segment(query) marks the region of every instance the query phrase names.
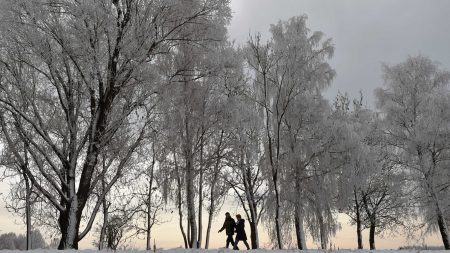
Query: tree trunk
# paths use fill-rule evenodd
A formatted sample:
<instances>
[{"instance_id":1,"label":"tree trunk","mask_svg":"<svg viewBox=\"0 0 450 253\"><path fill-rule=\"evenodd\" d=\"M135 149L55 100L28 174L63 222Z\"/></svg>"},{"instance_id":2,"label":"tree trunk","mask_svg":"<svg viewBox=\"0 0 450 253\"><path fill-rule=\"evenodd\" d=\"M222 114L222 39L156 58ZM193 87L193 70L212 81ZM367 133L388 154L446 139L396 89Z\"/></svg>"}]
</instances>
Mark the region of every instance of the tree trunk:
<instances>
[{"instance_id":1,"label":"tree trunk","mask_svg":"<svg viewBox=\"0 0 450 253\"><path fill-rule=\"evenodd\" d=\"M58 247L59 250L68 249L78 249L79 235L79 230L83 206L84 208L85 203L79 203L79 199L76 193L75 182L75 168L68 168L64 171L67 171L68 183L68 187L66 188L67 194L69 201L61 201L64 205L65 209L64 211L60 211L60 215L58 220L61 233L61 238L60 243ZM87 189L82 190L87 194ZM80 181L80 185L82 184Z\"/></svg>"},{"instance_id":2,"label":"tree trunk","mask_svg":"<svg viewBox=\"0 0 450 253\"><path fill-rule=\"evenodd\" d=\"M206 234L205 247L205 249L208 249L209 247L210 234L212 222L214 210L213 212L214 205L214 201L212 197L211 200L210 208L208 212L208 222Z\"/></svg>"},{"instance_id":3,"label":"tree trunk","mask_svg":"<svg viewBox=\"0 0 450 253\"><path fill-rule=\"evenodd\" d=\"M191 231L190 227L189 214L189 210L187 216L188 217L186 221L187 225L186 224L187 228L187 235L188 247L191 248L192 248L191 241Z\"/></svg>"},{"instance_id":4,"label":"tree trunk","mask_svg":"<svg viewBox=\"0 0 450 253\"><path fill-rule=\"evenodd\" d=\"M79 218L77 213L78 211L78 203L77 198L78 197L74 196L72 201L66 206L67 210L63 212L60 212L59 222L59 226L61 230L61 238L60 243L58 247L59 250L68 249L78 249L78 235L81 215Z\"/></svg>"},{"instance_id":5,"label":"tree trunk","mask_svg":"<svg viewBox=\"0 0 450 253\"><path fill-rule=\"evenodd\" d=\"M278 187L277 176L278 175L274 174L273 177L274 188L276 200L275 226L276 230L277 241L278 245L278 249L282 249L283 248L282 244L281 235L281 228L279 218L280 220L280 203Z\"/></svg>"},{"instance_id":6,"label":"tree trunk","mask_svg":"<svg viewBox=\"0 0 450 253\"><path fill-rule=\"evenodd\" d=\"M32 236L31 217L31 199L30 201L31 195L31 188L30 183L28 179L28 177L24 171L22 174L25 182L26 190L26 204L25 208L26 216L26 250L31 250L32 248Z\"/></svg>"},{"instance_id":7,"label":"tree trunk","mask_svg":"<svg viewBox=\"0 0 450 253\"><path fill-rule=\"evenodd\" d=\"M376 226L375 217L371 217L370 220L369 240L370 250L374 250L376 249L375 244L375 230Z\"/></svg>"},{"instance_id":8,"label":"tree trunk","mask_svg":"<svg viewBox=\"0 0 450 253\"><path fill-rule=\"evenodd\" d=\"M149 173L149 184L147 200L147 217L146 238L146 248L147 250L151 250L151 238L152 218L151 214L152 212L152 208L151 210L152 204L153 183L154 179L154 167L156 162L154 142L152 144L152 153L153 155Z\"/></svg>"},{"instance_id":9,"label":"tree trunk","mask_svg":"<svg viewBox=\"0 0 450 253\"><path fill-rule=\"evenodd\" d=\"M295 213L295 226L296 232L297 246L299 250L306 250L306 246L304 230L303 223L303 217L298 208L296 208Z\"/></svg>"},{"instance_id":10,"label":"tree trunk","mask_svg":"<svg viewBox=\"0 0 450 253\"><path fill-rule=\"evenodd\" d=\"M202 217L203 197L203 151L204 145L203 140L203 136L201 136L200 158L200 164L199 179L198 192L199 196L198 209L198 236L196 248L201 248L202 236ZM203 125L202 127L202 134L203 132Z\"/></svg>"},{"instance_id":11,"label":"tree trunk","mask_svg":"<svg viewBox=\"0 0 450 253\"><path fill-rule=\"evenodd\" d=\"M445 250L450 250L449 232L447 224L442 211L439 204L437 197L432 188L430 188L432 197L435 204L435 206L437 221L439 229L439 231L441 235Z\"/></svg>"},{"instance_id":12,"label":"tree trunk","mask_svg":"<svg viewBox=\"0 0 450 253\"><path fill-rule=\"evenodd\" d=\"M104 248L104 243L105 239L106 231L108 220L108 207L106 198L105 197L102 201L103 215L103 222L102 227L100 232L99 243L98 249L101 250L105 249ZM104 184L104 182L102 179L102 184Z\"/></svg>"},{"instance_id":13,"label":"tree trunk","mask_svg":"<svg viewBox=\"0 0 450 253\"><path fill-rule=\"evenodd\" d=\"M188 243L190 248L197 247L197 227L195 213L195 199L194 184L193 151L192 137L191 135L190 122L191 116L188 108L189 108L187 97L185 97L184 124L184 151L185 164L186 176L186 202L188 213L187 212L188 230ZM185 94L188 94L187 90L188 82L187 78L185 76L184 83L184 88Z\"/></svg>"},{"instance_id":14,"label":"tree trunk","mask_svg":"<svg viewBox=\"0 0 450 253\"><path fill-rule=\"evenodd\" d=\"M147 219L146 238L146 250L151 250L151 225L152 227L151 220L152 220L151 215L151 192L152 194L151 186L151 182L150 185L148 195L147 215Z\"/></svg>"},{"instance_id":15,"label":"tree trunk","mask_svg":"<svg viewBox=\"0 0 450 253\"><path fill-rule=\"evenodd\" d=\"M221 130L221 133L218 145L217 144L216 157L216 161L213 170L213 178L211 182L210 191L210 207L208 213L208 222L206 236L205 249L208 249L209 247L210 234L212 222L213 217L216 206L215 205L215 186L216 186L219 175L219 167L221 159L221 150L223 138L224 130Z\"/></svg>"},{"instance_id":16,"label":"tree trunk","mask_svg":"<svg viewBox=\"0 0 450 253\"><path fill-rule=\"evenodd\" d=\"M175 151L173 152L174 158L175 167L177 178L177 191L178 189L177 196L177 203L179 218L179 223L180 231L181 231L184 242L185 248L188 248L188 242L186 234L184 230L183 223L182 203L182 184L177 161L176 153Z\"/></svg>"},{"instance_id":17,"label":"tree trunk","mask_svg":"<svg viewBox=\"0 0 450 253\"><path fill-rule=\"evenodd\" d=\"M182 205L181 198L181 190L179 190L178 206L179 216L179 226L183 237L185 248L188 248L188 242L186 234L184 230L183 223Z\"/></svg>"},{"instance_id":18,"label":"tree trunk","mask_svg":"<svg viewBox=\"0 0 450 253\"><path fill-rule=\"evenodd\" d=\"M189 244L190 248L196 248L197 246L197 226L195 218L195 212L193 182L193 176L192 169L189 169L187 173L187 180L188 180L186 188L186 192L188 211L188 218L190 229L190 239Z\"/></svg>"},{"instance_id":19,"label":"tree trunk","mask_svg":"<svg viewBox=\"0 0 450 253\"><path fill-rule=\"evenodd\" d=\"M301 179L300 178L300 172L301 168L300 166L296 166L295 171L295 188L296 196L294 202L295 200L294 220L296 232L297 246L299 250L306 250L305 233L304 234L303 221L303 215L301 205L302 192L300 184ZM291 151L294 152L294 150L292 147Z\"/></svg>"},{"instance_id":20,"label":"tree trunk","mask_svg":"<svg viewBox=\"0 0 450 253\"><path fill-rule=\"evenodd\" d=\"M259 235L257 227L258 223L257 205L258 204L254 203L254 198L252 194L251 195L251 201L249 202L250 210L250 214L251 216L249 221L251 234L250 236L251 240L252 249L258 249L259 247Z\"/></svg>"},{"instance_id":21,"label":"tree trunk","mask_svg":"<svg viewBox=\"0 0 450 253\"><path fill-rule=\"evenodd\" d=\"M275 198L275 205L276 203L275 212L275 229L277 239L278 249L282 249L281 231L280 220L280 200L278 186L278 168L279 164L280 144L280 138L277 139L277 145L275 161L274 160L273 140L271 134L271 127L272 123L270 117L271 113L269 108L270 104L270 101L268 93L267 73L264 70L262 74L263 78L264 99L265 121L265 129L267 137L268 147L267 146L268 155L270 163L272 176L272 181L274 185ZM276 137L280 137L280 131L281 130L277 129L278 136Z\"/></svg>"},{"instance_id":22,"label":"tree trunk","mask_svg":"<svg viewBox=\"0 0 450 253\"><path fill-rule=\"evenodd\" d=\"M358 249L363 249L362 232L362 226L360 209L360 205L357 197L357 193L356 189L354 189L355 205L356 220L357 238Z\"/></svg>"},{"instance_id":23,"label":"tree trunk","mask_svg":"<svg viewBox=\"0 0 450 253\"><path fill-rule=\"evenodd\" d=\"M213 179L211 183L210 194L211 197L209 210L208 213L208 222L206 234L205 249L208 249L209 247L210 234L214 212L216 207L215 206L215 197L214 199L215 186L217 181L218 175L218 171L217 173L216 169L218 166L216 165L215 167Z\"/></svg>"},{"instance_id":24,"label":"tree trunk","mask_svg":"<svg viewBox=\"0 0 450 253\"><path fill-rule=\"evenodd\" d=\"M358 249L363 249L362 230L362 226L361 221L359 215L361 214L357 213L356 230L357 228L357 239Z\"/></svg>"},{"instance_id":25,"label":"tree trunk","mask_svg":"<svg viewBox=\"0 0 450 253\"><path fill-rule=\"evenodd\" d=\"M444 246L444 247L446 250L450 250L449 234L447 225L445 220L442 214L439 209L439 213L437 214L437 218L439 230L441 235Z\"/></svg>"},{"instance_id":26,"label":"tree trunk","mask_svg":"<svg viewBox=\"0 0 450 253\"><path fill-rule=\"evenodd\" d=\"M202 192L201 188L203 183L203 173L201 173L201 179L199 183L199 200L198 207L199 205L198 216L198 236L196 248L201 248L202 238L202 207L203 203Z\"/></svg>"},{"instance_id":27,"label":"tree trunk","mask_svg":"<svg viewBox=\"0 0 450 253\"><path fill-rule=\"evenodd\" d=\"M258 249L259 245L259 241L257 227L254 221L249 221L250 230L251 234L250 233L251 244L251 248L254 249Z\"/></svg>"},{"instance_id":28,"label":"tree trunk","mask_svg":"<svg viewBox=\"0 0 450 253\"><path fill-rule=\"evenodd\" d=\"M316 211L317 213L319 225L319 229L321 245L321 249L326 249L327 247L327 238L325 228L325 226L322 213L319 207Z\"/></svg>"},{"instance_id":29,"label":"tree trunk","mask_svg":"<svg viewBox=\"0 0 450 253\"><path fill-rule=\"evenodd\" d=\"M251 233L251 237L250 235L251 241L252 249L259 249L259 236L257 228L258 221L257 204L255 201L254 190L255 192L252 174L251 167L246 161L244 167L244 153L245 152L241 151L241 169L243 172L244 186L246 197L250 212L250 217L246 217L250 220L249 221Z\"/></svg>"},{"instance_id":30,"label":"tree trunk","mask_svg":"<svg viewBox=\"0 0 450 253\"><path fill-rule=\"evenodd\" d=\"M98 246L99 250L105 249L104 248L104 244L106 233L106 228L107 230L109 211L108 213L109 206L107 202L106 196L105 196L102 201L103 217L103 222L102 227L100 233L99 244ZM106 183L104 178L102 178L101 181L102 192L104 192L106 187Z\"/></svg>"}]
</instances>

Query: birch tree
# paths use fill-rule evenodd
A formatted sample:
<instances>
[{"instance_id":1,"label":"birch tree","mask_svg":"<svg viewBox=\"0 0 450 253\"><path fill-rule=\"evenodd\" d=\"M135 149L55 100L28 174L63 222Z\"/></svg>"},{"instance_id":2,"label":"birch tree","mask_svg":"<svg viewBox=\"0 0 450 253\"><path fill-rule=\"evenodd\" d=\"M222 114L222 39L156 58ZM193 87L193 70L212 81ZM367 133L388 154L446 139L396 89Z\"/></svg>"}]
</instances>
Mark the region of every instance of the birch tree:
<instances>
[{"instance_id":1,"label":"birch tree","mask_svg":"<svg viewBox=\"0 0 450 253\"><path fill-rule=\"evenodd\" d=\"M371 130L376 118L375 113L363 106L363 96L361 94L359 99L354 99L352 104L347 94L343 95L339 93L335 99L334 104L336 113L343 121L347 122L348 129L351 133L349 140L351 147L347 154L344 175L343 179L340 183L339 191L343 194L343 210L351 219L351 224L356 226L357 249L363 249L363 242L362 233L367 217L364 209L361 191L366 188L369 177L377 172L379 168L377 158L378 155L372 147L365 141L371 138Z\"/></svg>"},{"instance_id":2,"label":"birch tree","mask_svg":"<svg viewBox=\"0 0 450 253\"><path fill-rule=\"evenodd\" d=\"M394 65L383 65L383 71L385 80L384 87L376 90L377 105L383 116L383 127L380 127L381 137L380 141L390 150L387 160L404 169L408 175L407 179L413 184L411 195L422 212L428 225L437 228L441 236L445 249L450 250L449 230L446 218L446 204L448 204L448 168L449 148L448 144L449 130L449 92L448 87L450 79L450 72L441 68L427 57L421 56L407 58L404 62Z\"/></svg>"},{"instance_id":3,"label":"birch tree","mask_svg":"<svg viewBox=\"0 0 450 253\"><path fill-rule=\"evenodd\" d=\"M285 131L289 130L289 125L298 123L299 117L288 118L288 113L296 108L296 101L309 96L313 97L320 96L320 92L329 85L334 75L334 71L326 62L332 55L334 50L330 40L323 40L323 34L319 32L310 33L306 26L306 16L292 18L285 22L280 22L271 26L272 39L266 44L262 44L258 36L248 42L248 65L255 76L255 85L259 95L256 102L263 108L265 135L265 148L267 163L267 168L270 168L270 192L273 196L273 201L266 202L274 204L268 209L273 209L275 217L274 221L275 233L277 240L278 248L283 248L280 219L280 209L282 205L282 200L280 194L280 181L284 175L283 170L283 161L288 160L289 147L283 144L288 141ZM297 153L297 146L290 150ZM291 153L291 157L296 156Z\"/></svg>"},{"instance_id":4,"label":"birch tree","mask_svg":"<svg viewBox=\"0 0 450 253\"><path fill-rule=\"evenodd\" d=\"M369 229L369 246L371 250L375 249L375 235L380 234L388 230L394 231L402 227L409 216L406 199L402 190L404 188L400 186L403 175L395 175L393 168L382 168L382 170L372 176L367 182L367 186L361 192L361 197L363 209L367 218L363 224Z\"/></svg>"},{"instance_id":5,"label":"birch tree","mask_svg":"<svg viewBox=\"0 0 450 253\"><path fill-rule=\"evenodd\" d=\"M231 170L224 171L226 180L229 185L232 189L237 199L244 211L250 226L250 237L252 250L260 248L258 227L264 210L268 190L266 178L263 175L265 160L264 152L262 148L264 139L263 134L263 119L261 116L261 108L254 102L256 94L253 87L245 87L247 81L246 77L241 84L230 89L231 93L230 98L233 102L229 109L232 113L232 126L231 130L232 134L231 152L227 158L227 163Z\"/></svg>"}]
</instances>

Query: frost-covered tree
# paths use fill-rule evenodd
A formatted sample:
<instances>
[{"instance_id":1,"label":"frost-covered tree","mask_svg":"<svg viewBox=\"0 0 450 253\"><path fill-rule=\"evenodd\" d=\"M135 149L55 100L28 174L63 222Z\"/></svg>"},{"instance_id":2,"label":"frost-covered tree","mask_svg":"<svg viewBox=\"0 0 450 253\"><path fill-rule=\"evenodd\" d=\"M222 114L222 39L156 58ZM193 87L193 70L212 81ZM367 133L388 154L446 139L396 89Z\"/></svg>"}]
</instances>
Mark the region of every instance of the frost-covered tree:
<instances>
[{"instance_id":1,"label":"frost-covered tree","mask_svg":"<svg viewBox=\"0 0 450 253\"><path fill-rule=\"evenodd\" d=\"M303 157L299 159L301 163L306 165L301 171L298 180L302 194L303 200L301 209L305 214L305 222L308 227L309 232L314 240L320 243L321 248L325 249L329 246L330 237L334 236L339 227L337 220L337 211L342 208L342 200L345 196L346 192L340 188L342 181L346 179L348 174L347 165L347 157L352 148L352 142L349 140L352 133L348 128L347 123L341 116L338 111L329 109L328 104L324 101L317 104L315 109L310 109L313 111L322 112L322 117L304 115L306 122L312 123L303 134L301 145Z\"/></svg>"},{"instance_id":2,"label":"frost-covered tree","mask_svg":"<svg viewBox=\"0 0 450 253\"><path fill-rule=\"evenodd\" d=\"M175 75L167 77L168 84L163 102L165 132L168 157L165 162L167 166L163 166L172 177L168 177L165 184L168 190L171 184L175 182L179 191L179 195L171 195L170 191L162 191L173 200L177 199L180 218L182 217L182 212L186 211L189 229L185 235L182 226L182 219L180 219L180 228L190 247L201 247L203 228L201 221L203 213L204 199L211 194L215 195L215 188L220 180L219 170L222 166L223 154L226 147L228 132L226 132L228 117L226 109L227 102L223 82L231 75L225 73L228 67L226 53L233 50L223 41L210 43L206 49L187 45L180 45L180 49L166 65ZM208 214L208 221L215 211L214 203L208 207L213 213ZM212 186L208 194L206 185ZM209 234L211 222L207 228L207 234ZM213 186L209 180L217 182ZM198 208L194 205L198 198ZM183 199L178 198L183 195Z\"/></svg>"},{"instance_id":3,"label":"frost-covered tree","mask_svg":"<svg viewBox=\"0 0 450 253\"><path fill-rule=\"evenodd\" d=\"M106 241L107 249L113 250L117 250L119 245L121 244L127 229L127 221L122 219L124 218L120 216L112 215L109 219L106 225L105 224L106 230L105 228L106 234L105 239Z\"/></svg>"},{"instance_id":4,"label":"frost-covered tree","mask_svg":"<svg viewBox=\"0 0 450 253\"><path fill-rule=\"evenodd\" d=\"M442 69L428 58L423 56L414 56L397 65L384 65L383 69L385 81L384 88L376 89L377 105L382 114L382 123L379 128L381 135L376 141L380 142L390 151L386 159L394 166L399 166L405 171L407 181L411 184L411 193L427 224L431 227L437 228L441 236L445 249L450 249L449 230L446 218L448 214L449 192L449 179L448 161L450 153L448 142L450 135L449 121L450 117L450 102L449 90L450 72Z\"/></svg>"},{"instance_id":5,"label":"frost-covered tree","mask_svg":"<svg viewBox=\"0 0 450 253\"><path fill-rule=\"evenodd\" d=\"M223 65L220 59L220 54L225 46L226 31L225 26L230 17L227 2L223 0L221 10L213 17L203 20L211 26L207 29L199 30L194 24L186 30L186 37L201 38L204 44L200 45L185 43L177 44L177 50L165 64L166 69L171 69L167 76L168 87L165 91L165 105L166 121L170 126L168 134L175 142L173 148L174 154L177 158L177 169L182 169L184 177L184 198L186 207L188 223L187 239L189 247L197 248L201 246L203 227L202 223L203 205L203 188L207 161L205 151L209 142L208 138L218 129L214 127L220 118L221 95L218 91L216 82ZM198 197L198 208L194 205ZM172 157L171 161L175 162L175 157ZM192 8L189 4L186 8Z\"/></svg>"},{"instance_id":6,"label":"frost-covered tree","mask_svg":"<svg viewBox=\"0 0 450 253\"><path fill-rule=\"evenodd\" d=\"M306 16L292 18L285 22L281 22L271 27L272 39L265 44L261 43L259 35L249 40L247 51L248 67L253 72L255 89L258 94L256 103L262 107L264 131L264 146L267 171L266 175L270 178L269 190L269 196L273 200L266 202L272 205L266 209L274 214L273 225L278 248L283 248L281 229L281 209L283 198L280 193L280 184L282 179L288 175L284 170L288 168L293 171L300 170L306 166L299 161L293 161L289 159L297 157L303 158L308 162L309 157L305 154L301 154L302 144L300 131L307 129L308 123L301 117L295 116L297 112L307 111L309 104L302 104L305 98L311 98L306 101L320 104L321 98L320 92L329 85L334 75L334 71L325 61L332 56L334 50L330 40L323 40L323 34L319 32L311 33L306 26ZM301 227L299 224L298 229L299 248L303 248ZM301 218L300 209L297 207L297 224Z\"/></svg>"},{"instance_id":7,"label":"frost-covered tree","mask_svg":"<svg viewBox=\"0 0 450 253\"><path fill-rule=\"evenodd\" d=\"M155 101L154 97L160 83L158 79L156 62L181 42L199 45L208 40L216 40L214 36L203 37L201 32L214 30L224 24L223 20L217 17L225 12L228 3L224 1L136 1L132 0L72 1L63 0L56 3L52 1L2 1L1 44L0 68L1 74L0 106L4 114L4 123L12 135L16 135L29 143L28 150L33 161L27 174L33 185L59 213L58 223L62 235L59 249L78 248L78 243L90 230L92 222L88 220L87 227L80 229L82 217L93 220L96 213L86 213L85 206L93 196L92 191L96 185L97 166L101 152L116 136L119 130L126 130L127 136L119 161L112 166L116 176L106 188L110 188L120 176L124 167L135 153L149 127L148 117ZM5 143L11 148L15 143ZM101 202L103 196L99 196L97 203Z\"/></svg>"},{"instance_id":8,"label":"frost-covered tree","mask_svg":"<svg viewBox=\"0 0 450 253\"><path fill-rule=\"evenodd\" d=\"M265 155L262 148L263 142L263 119L260 114L261 108L254 101L256 94L253 87L246 87L247 78L243 78L240 85L234 86L229 96L232 103L229 109L232 113L232 127L230 128L232 135L229 155L227 158L227 163L231 170L225 172L225 177L229 185L233 190L237 199L244 211L250 226L250 237L252 249L260 248L258 227L263 213L268 190L266 178L263 175Z\"/></svg>"},{"instance_id":9,"label":"frost-covered tree","mask_svg":"<svg viewBox=\"0 0 450 253\"><path fill-rule=\"evenodd\" d=\"M409 216L409 211L407 208L407 200L403 190L402 181L405 176L395 171L395 169L385 165L383 166L366 181L365 187L361 189L360 195L362 207L366 217L363 224L369 229L369 246L371 250L375 249L375 235L384 233L387 230L395 231L404 225Z\"/></svg>"},{"instance_id":10,"label":"frost-covered tree","mask_svg":"<svg viewBox=\"0 0 450 253\"><path fill-rule=\"evenodd\" d=\"M39 200L39 195L34 192L32 183L30 181L26 172L28 170L29 162L29 155L27 151L26 143L23 143L23 148L17 148L21 151L15 153L9 151L7 145L3 152L1 165L13 171L3 173L13 182L11 186L9 195L5 202L7 210L12 213L23 217L24 222L26 226L26 248L27 250L31 249L32 239L31 233L33 232L32 223L33 204ZM12 140L9 138L13 138L8 133L5 125L1 123L4 122L2 113L0 112L0 132L4 132L0 136L5 138L4 143L9 141L7 140L14 141L18 147L21 139ZM14 181L17 177L20 181L14 182Z\"/></svg>"},{"instance_id":11,"label":"frost-covered tree","mask_svg":"<svg viewBox=\"0 0 450 253\"><path fill-rule=\"evenodd\" d=\"M226 155L226 150L228 141L228 137L224 130L221 130L217 135L211 136L208 154L208 161L205 165L205 174L204 185L201 187L205 190L204 197L208 216L207 220L208 220L206 231L205 243L204 245L205 249L209 249L209 244L213 222L213 219L222 206L227 195L228 187L224 183L225 181L221 172L223 171L224 163L224 158Z\"/></svg>"},{"instance_id":12,"label":"frost-covered tree","mask_svg":"<svg viewBox=\"0 0 450 253\"><path fill-rule=\"evenodd\" d=\"M369 245L371 249L375 249L375 235L384 233L388 231L393 232L398 230L406 224L411 213L407 206L407 202L404 181L405 175L388 161L384 159L386 150L372 140L376 137L376 130L380 119L376 113L364 107L362 93L359 99L354 99L351 109L349 96L339 94L336 98L334 104L339 115L346 122L348 130L352 133L348 137L350 148L346 155L346 169L340 183L340 190L343 201L341 209L351 218L351 223L356 225L357 243L359 249L363 249L362 230L365 228L369 229Z\"/></svg>"},{"instance_id":13,"label":"frost-covered tree","mask_svg":"<svg viewBox=\"0 0 450 253\"><path fill-rule=\"evenodd\" d=\"M159 224L158 215L163 207L163 203L160 190L157 189L161 186L157 183L162 180L159 178L164 175L158 175L159 163L157 165L157 151L155 147L157 140L156 137L151 145L151 155L152 157L149 165L144 168L146 168L142 174L146 182L144 182L144 187L141 187L141 191L137 190L136 194L137 194L140 201L140 208L137 210L139 215L144 218L145 221L143 222L144 226L141 226L142 223L140 221L136 222L137 233L145 233L146 241L146 249L151 251L152 247L151 243L152 235L152 229L154 225Z\"/></svg>"},{"instance_id":14,"label":"frost-covered tree","mask_svg":"<svg viewBox=\"0 0 450 253\"><path fill-rule=\"evenodd\" d=\"M367 187L368 177L376 173L378 167L377 155L375 151L366 141L370 134L371 127L376 119L375 113L363 106L363 97L361 92L359 99L354 99L352 104L347 94L343 94L339 93L334 101L335 112L336 116L346 123L348 130L351 134L348 137L350 148L346 155L346 160L345 165L344 176L340 182L339 190L343 201L340 209L351 218L351 224L356 226L357 249L363 249L363 243L362 232L366 218L366 213L363 208L363 204L361 191Z\"/></svg>"}]
</instances>

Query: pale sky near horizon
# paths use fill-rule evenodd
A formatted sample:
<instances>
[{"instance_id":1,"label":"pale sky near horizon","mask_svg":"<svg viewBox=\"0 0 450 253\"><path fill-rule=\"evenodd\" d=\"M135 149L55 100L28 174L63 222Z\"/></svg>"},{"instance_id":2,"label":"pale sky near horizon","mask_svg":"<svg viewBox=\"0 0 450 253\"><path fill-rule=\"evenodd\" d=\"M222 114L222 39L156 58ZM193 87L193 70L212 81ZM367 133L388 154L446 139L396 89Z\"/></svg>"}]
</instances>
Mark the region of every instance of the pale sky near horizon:
<instances>
[{"instance_id":1,"label":"pale sky near horizon","mask_svg":"<svg viewBox=\"0 0 450 253\"><path fill-rule=\"evenodd\" d=\"M367 105L373 108L373 89L380 86L383 81L381 75L381 63L395 64L405 60L408 55L422 54L441 63L444 68L450 69L450 34L449 30L450 20L448 13L450 9L450 1L440 0L427 1L411 0L378 0L374 1L364 0L232 0L233 19L230 26L230 38L235 39L237 43L244 43L250 33L261 32L264 38L269 38L269 25L294 16L306 14L308 18L307 26L313 31L319 30L325 33L325 36L333 39L335 46L335 56L330 62L338 74L325 96L332 99L338 90L349 93L352 97L358 96L359 90L363 91ZM182 246L182 238L179 231L176 216L172 215L171 221L156 227L154 233L157 246L167 248ZM336 248L356 248L356 235L355 228L348 225L346 216L342 215L339 219L343 228L332 241ZM19 219L8 214L4 209L3 196L0 196L0 233L9 232L23 232L24 228ZM387 235L386 238L376 238L377 248L382 249L395 249L402 245L411 244L422 244L422 241L409 242L401 235ZM226 235L216 233L223 223L223 215L219 215L215 220L212 230L211 248L223 247ZM424 238L427 245L443 245L437 234ZM92 248L91 238L87 238L79 245L83 248ZM242 212L233 201L228 209L232 213ZM264 231L261 235L261 245L267 245L268 239ZM8 187L4 184L0 184L0 193L6 194ZM368 247L368 233L364 230L364 247ZM312 249L317 248L317 244L308 239L308 247ZM136 241L135 245L142 248L144 244L143 241ZM246 234L250 234L248 226Z\"/></svg>"}]
</instances>

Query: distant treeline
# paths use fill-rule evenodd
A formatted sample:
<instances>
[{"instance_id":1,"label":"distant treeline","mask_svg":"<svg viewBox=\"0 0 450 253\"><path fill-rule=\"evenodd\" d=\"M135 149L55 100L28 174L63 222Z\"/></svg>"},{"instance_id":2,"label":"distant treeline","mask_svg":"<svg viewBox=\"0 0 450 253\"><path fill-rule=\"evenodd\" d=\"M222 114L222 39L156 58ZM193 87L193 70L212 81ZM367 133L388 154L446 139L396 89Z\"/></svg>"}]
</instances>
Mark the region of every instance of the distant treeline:
<instances>
[{"instance_id":1,"label":"distant treeline","mask_svg":"<svg viewBox=\"0 0 450 253\"><path fill-rule=\"evenodd\" d=\"M0 234L0 250L26 250L27 242L26 236L22 234L16 234L11 232L11 233ZM42 236L39 230L34 230L31 234L31 248L34 249L40 249L49 248L49 246L45 241Z\"/></svg>"},{"instance_id":2,"label":"distant treeline","mask_svg":"<svg viewBox=\"0 0 450 253\"><path fill-rule=\"evenodd\" d=\"M403 246L399 247L399 250L443 250L446 249L442 246L437 246L419 245L412 245L410 246Z\"/></svg>"}]
</instances>

